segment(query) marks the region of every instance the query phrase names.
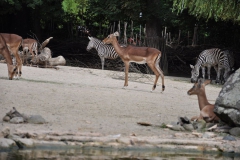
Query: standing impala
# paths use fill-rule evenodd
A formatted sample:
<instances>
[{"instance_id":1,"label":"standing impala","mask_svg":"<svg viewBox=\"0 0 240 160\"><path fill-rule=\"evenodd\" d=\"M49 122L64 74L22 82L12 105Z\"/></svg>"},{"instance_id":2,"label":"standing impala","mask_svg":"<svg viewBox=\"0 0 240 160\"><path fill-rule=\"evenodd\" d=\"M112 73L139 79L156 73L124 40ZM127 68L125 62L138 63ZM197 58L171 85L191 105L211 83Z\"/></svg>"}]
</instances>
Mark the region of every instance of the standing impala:
<instances>
[{"instance_id":1,"label":"standing impala","mask_svg":"<svg viewBox=\"0 0 240 160\"><path fill-rule=\"evenodd\" d=\"M38 54L38 47L37 49L38 45L36 44L38 44L36 40L34 39L26 38L28 39L23 39L22 47L23 49L23 54L27 61L27 57L28 53L31 53L32 57L32 61L35 55L36 57Z\"/></svg>"},{"instance_id":2,"label":"standing impala","mask_svg":"<svg viewBox=\"0 0 240 160\"><path fill-rule=\"evenodd\" d=\"M3 37L1 33L0 36L0 54L2 54L6 61L8 69L8 72L9 80L12 80L16 70L16 68L17 67L13 66L12 59L10 53L10 51L9 51L4 38Z\"/></svg>"},{"instance_id":3,"label":"standing impala","mask_svg":"<svg viewBox=\"0 0 240 160\"><path fill-rule=\"evenodd\" d=\"M165 88L164 83L164 75L162 71L159 66L160 59L161 55L161 52L158 50L154 48L144 47L139 47L128 45L130 46L125 47L121 47L118 42L116 36L120 36L118 32L113 33L115 34L110 34L108 37L103 40L103 43L108 44L112 44L115 50L124 63L125 65L125 80L124 87L127 87L128 85L128 81L129 63L131 62L135 62L141 64L145 64L146 62L148 66L149 66L156 76L154 84L152 88L152 92L156 87L159 76L161 76L162 80L162 90L163 92Z\"/></svg>"},{"instance_id":4,"label":"standing impala","mask_svg":"<svg viewBox=\"0 0 240 160\"><path fill-rule=\"evenodd\" d=\"M187 95L197 95L198 99L199 106L200 112L200 116L196 116L191 118L191 120L203 119L207 122L218 122L219 120L219 119L215 114L213 111L214 109L214 105L209 103L206 96L205 90L205 86L209 84L212 81L210 80L205 80L204 83L202 79L198 79L198 80L193 86L187 93L189 94Z\"/></svg>"},{"instance_id":5,"label":"standing impala","mask_svg":"<svg viewBox=\"0 0 240 160\"><path fill-rule=\"evenodd\" d=\"M17 67L17 78L19 78L21 76L22 72L21 73L22 65L22 61L18 53L19 48L22 44L22 37L15 34L1 33L1 34L5 40L6 43L10 50L14 55L16 57Z\"/></svg>"}]
</instances>

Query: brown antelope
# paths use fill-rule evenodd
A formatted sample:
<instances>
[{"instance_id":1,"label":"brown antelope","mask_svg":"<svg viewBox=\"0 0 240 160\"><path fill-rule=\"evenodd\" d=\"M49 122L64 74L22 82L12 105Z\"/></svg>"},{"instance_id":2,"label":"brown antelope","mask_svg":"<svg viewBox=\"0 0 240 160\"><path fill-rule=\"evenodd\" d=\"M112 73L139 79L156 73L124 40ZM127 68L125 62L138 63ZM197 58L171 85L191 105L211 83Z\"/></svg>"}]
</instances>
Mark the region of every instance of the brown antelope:
<instances>
[{"instance_id":1,"label":"brown antelope","mask_svg":"<svg viewBox=\"0 0 240 160\"><path fill-rule=\"evenodd\" d=\"M17 66L17 78L19 78L21 76L22 72L21 73L22 65L22 61L18 53L19 48L22 44L22 37L18 35L14 34L2 33L1 34L5 40L6 43L11 52L13 53L16 58Z\"/></svg>"},{"instance_id":2,"label":"brown antelope","mask_svg":"<svg viewBox=\"0 0 240 160\"><path fill-rule=\"evenodd\" d=\"M2 54L6 61L8 69L8 72L9 80L12 80L16 70L16 66L13 65L12 60L10 53L10 51L9 51L4 38L3 37L1 33L0 35L0 54Z\"/></svg>"},{"instance_id":3,"label":"brown antelope","mask_svg":"<svg viewBox=\"0 0 240 160\"><path fill-rule=\"evenodd\" d=\"M116 36L120 36L118 32L113 33L115 34L111 34L106 38L103 41L104 44L112 44L115 50L124 63L125 65L125 80L124 87L127 87L128 85L128 81L129 63L131 62L135 62L141 64L145 64L146 62L148 66L149 66L156 76L154 84L152 88L152 92L156 87L159 76L161 76L162 80L162 90L163 92L165 88L164 83L164 75L162 71L159 66L159 63L161 55L161 51L158 50L154 48L144 47L138 47L129 45L126 47L121 47L118 42Z\"/></svg>"},{"instance_id":4,"label":"brown antelope","mask_svg":"<svg viewBox=\"0 0 240 160\"><path fill-rule=\"evenodd\" d=\"M198 79L198 80L193 86L187 93L189 94L187 95L197 95L198 99L199 106L200 112L200 116L196 116L191 118L191 120L194 120L203 119L207 122L218 122L219 120L219 119L215 114L213 111L214 109L214 105L209 103L206 96L205 90L205 86L209 84L212 81L210 80L205 80L204 83L202 79Z\"/></svg>"},{"instance_id":5,"label":"brown antelope","mask_svg":"<svg viewBox=\"0 0 240 160\"><path fill-rule=\"evenodd\" d=\"M25 57L27 62L27 57L28 53L32 53L31 54L33 60L33 57L38 55L38 44L36 40L34 39L26 38L28 39L23 39L23 43L22 44L24 59L23 62L25 59Z\"/></svg>"}]
</instances>

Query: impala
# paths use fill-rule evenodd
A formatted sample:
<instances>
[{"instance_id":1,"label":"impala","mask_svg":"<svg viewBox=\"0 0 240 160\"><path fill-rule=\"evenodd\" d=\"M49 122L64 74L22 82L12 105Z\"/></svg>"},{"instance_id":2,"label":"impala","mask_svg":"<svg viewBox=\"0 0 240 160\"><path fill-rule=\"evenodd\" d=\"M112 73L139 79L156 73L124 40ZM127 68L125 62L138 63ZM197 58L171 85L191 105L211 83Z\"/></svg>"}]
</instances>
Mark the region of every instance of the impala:
<instances>
[{"instance_id":1,"label":"impala","mask_svg":"<svg viewBox=\"0 0 240 160\"><path fill-rule=\"evenodd\" d=\"M155 80L154 84L152 88L152 92L156 87L159 76L161 76L162 80L162 90L163 92L165 88L164 83L164 75L162 71L159 66L160 59L161 55L161 51L158 50L154 48L144 47L138 47L129 45L126 47L121 47L118 42L116 37L120 35L119 34L118 32L113 33L115 34L111 34L106 38L103 41L104 44L112 44L115 50L124 63L125 65L125 80L124 87L127 87L128 85L128 81L129 63L131 62L135 62L140 64L144 64L147 63L147 64L151 69L154 73L156 77Z\"/></svg>"},{"instance_id":2,"label":"impala","mask_svg":"<svg viewBox=\"0 0 240 160\"><path fill-rule=\"evenodd\" d=\"M23 59L27 58L28 53L31 53L32 57L32 60L35 55L37 56L38 54L38 47L37 49L38 45L36 44L38 44L36 40L34 39L26 38L28 39L23 39L22 47L23 49L23 54L25 58Z\"/></svg>"},{"instance_id":3,"label":"impala","mask_svg":"<svg viewBox=\"0 0 240 160\"><path fill-rule=\"evenodd\" d=\"M22 44L22 37L18 35L14 34L2 33L1 34L5 40L6 43L11 52L13 53L16 58L17 66L17 70L16 75L17 73L17 78L19 78L21 76L22 72L21 73L22 65L22 61L18 53L19 48Z\"/></svg>"},{"instance_id":4,"label":"impala","mask_svg":"<svg viewBox=\"0 0 240 160\"><path fill-rule=\"evenodd\" d=\"M3 37L1 33L0 35L0 54L2 54L6 61L8 69L8 72L9 80L12 80L16 70L16 67L13 65L12 60L10 53L10 51L9 51L4 38Z\"/></svg>"},{"instance_id":5,"label":"impala","mask_svg":"<svg viewBox=\"0 0 240 160\"><path fill-rule=\"evenodd\" d=\"M215 114L213 111L214 109L214 105L209 103L206 96L205 90L205 86L209 84L212 81L210 80L205 80L204 83L202 79L198 79L198 80L193 86L187 93L189 94L187 95L197 95L198 99L199 106L200 112L200 116L196 116L191 118L191 120L203 119L207 122L218 122L219 120L219 119Z\"/></svg>"}]
</instances>

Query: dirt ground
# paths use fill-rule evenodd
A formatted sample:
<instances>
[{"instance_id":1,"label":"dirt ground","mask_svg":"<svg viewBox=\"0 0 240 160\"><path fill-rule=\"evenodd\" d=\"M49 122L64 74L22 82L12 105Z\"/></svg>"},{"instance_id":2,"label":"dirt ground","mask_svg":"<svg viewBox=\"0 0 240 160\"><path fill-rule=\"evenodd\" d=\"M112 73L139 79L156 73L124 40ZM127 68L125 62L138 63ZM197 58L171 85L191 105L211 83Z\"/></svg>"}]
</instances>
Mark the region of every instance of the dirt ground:
<instances>
[{"instance_id":1,"label":"dirt ground","mask_svg":"<svg viewBox=\"0 0 240 160\"><path fill-rule=\"evenodd\" d=\"M23 66L22 70L23 74L21 80L8 80L7 75L7 68L6 64L0 63L0 129L8 127L13 131L17 130L46 131L61 131L95 133L100 133L104 135L118 135L127 136L132 134L144 136L168 136L175 131L154 127L147 127L138 125L137 122L145 122L157 125L164 123L176 122L178 116L184 116L191 117L199 114L197 96L188 96L187 92L192 86L188 78L173 77L165 76L165 82L166 90L161 94L161 79L159 79L157 88L153 93L151 90L154 79L154 75L148 75L132 73L129 74L129 85L126 89L122 89L124 82L124 73L122 72L64 66L60 66L59 70L38 68ZM29 115L40 115L49 123L43 124L14 124L3 122L2 119L5 115L14 106L19 112ZM209 85L206 88L207 96L211 104L214 103L221 89L221 86Z\"/></svg>"}]
</instances>

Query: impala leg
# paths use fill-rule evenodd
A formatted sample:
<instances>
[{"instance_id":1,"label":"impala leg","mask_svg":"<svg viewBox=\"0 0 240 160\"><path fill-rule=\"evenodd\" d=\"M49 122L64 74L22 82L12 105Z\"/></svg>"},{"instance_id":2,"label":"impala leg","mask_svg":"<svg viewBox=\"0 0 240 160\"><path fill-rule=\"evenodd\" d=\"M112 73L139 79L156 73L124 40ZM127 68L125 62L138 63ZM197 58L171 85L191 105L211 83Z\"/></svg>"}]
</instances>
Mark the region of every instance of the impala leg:
<instances>
[{"instance_id":1,"label":"impala leg","mask_svg":"<svg viewBox=\"0 0 240 160\"><path fill-rule=\"evenodd\" d=\"M18 47L14 48L12 48L13 53L16 59L17 67L17 78L18 80L20 76L21 78L22 71L21 73L22 67L22 61L18 53Z\"/></svg>"},{"instance_id":2,"label":"impala leg","mask_svg":"<svg viewBox=\"0 0 240 160\"><path fill-rule=\"evenodd\" d=\"M153 63L148 63L148 65L154 73L156 77L155 78L154 84L152 88L152 91L155 90L159 76L160 76L160 74Z\"/></svg>"},{"instance_id":3,"label":"impala leg","mask_svg":"<svg viewBox=\"0 0 240 160\"><path fill-rule=\"evenodd\" d=\"M127 87L128 85L128 78L129 66L129 62L124 62L125 64L125 80L124 87Z\"/></svg>"}]
</instances>

